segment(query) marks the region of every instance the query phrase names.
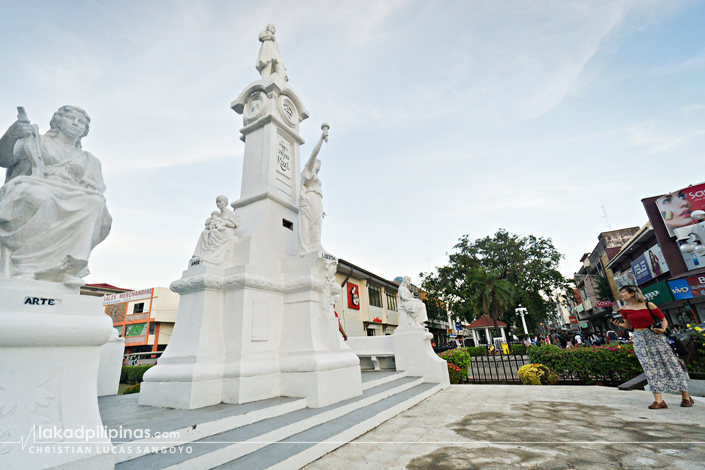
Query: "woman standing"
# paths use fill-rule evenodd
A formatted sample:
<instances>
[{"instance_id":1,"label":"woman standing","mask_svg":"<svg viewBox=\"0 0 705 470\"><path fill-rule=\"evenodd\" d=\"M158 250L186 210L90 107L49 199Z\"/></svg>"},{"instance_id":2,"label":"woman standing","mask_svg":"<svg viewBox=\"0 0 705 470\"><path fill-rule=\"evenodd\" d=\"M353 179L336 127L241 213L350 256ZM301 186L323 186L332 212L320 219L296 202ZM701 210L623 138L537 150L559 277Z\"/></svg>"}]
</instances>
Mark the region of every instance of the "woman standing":
<instances>
[{"instance_id":1,"label":"woman standing","mask_svg":"<svg viewBox=\"0 0 705 470\"><path fill-rule=\"evenodd\" d=\"M677 358L669 346L664 334L668 325L664 315L653 303L647 303L645 298L640 289L635 286L628 285L620 288L620 298L628 304L620 309L624 322L612 320L613 324L626 329L634 328L634 350L643 368L655 400L648 408L653 409L668 408L661 395L665 392L680 392L682 396L681 407L691 407L694 403L688 392L685 375ZM655 317L661 320L660 328L651 328Z\"/></svg>"}]
</instances>

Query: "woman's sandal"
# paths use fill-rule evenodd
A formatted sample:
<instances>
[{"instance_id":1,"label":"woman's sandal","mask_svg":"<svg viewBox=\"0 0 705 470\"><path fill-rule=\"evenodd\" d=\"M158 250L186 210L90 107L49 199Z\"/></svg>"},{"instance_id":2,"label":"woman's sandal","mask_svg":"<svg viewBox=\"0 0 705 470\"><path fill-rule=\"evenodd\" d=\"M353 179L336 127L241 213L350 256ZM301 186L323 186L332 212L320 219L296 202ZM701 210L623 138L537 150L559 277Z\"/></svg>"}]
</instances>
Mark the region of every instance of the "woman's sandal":
<instances>
[{"instance_id":1,"label":"woman's sandal","mask_svg":"<svg viewBox=\"0 0 705 470\"><path fill-rule=\"evenodd\" d=\"M647 407L650 409L663 409L668 408L667 404L663 401L659 402L655 401L650 405Z\"/></svg>"},{"instance_id":2,"label":"woman's sandal","mask_svg":"<svg viewBox=\"0 0 705 470\"><path fill-rule=\"evenodd\" d=\"M684 399L681 402L681 407L691 407L694 405L694 401L692 397L691 396L688 400Z\"/></svg>"}]
</instances>

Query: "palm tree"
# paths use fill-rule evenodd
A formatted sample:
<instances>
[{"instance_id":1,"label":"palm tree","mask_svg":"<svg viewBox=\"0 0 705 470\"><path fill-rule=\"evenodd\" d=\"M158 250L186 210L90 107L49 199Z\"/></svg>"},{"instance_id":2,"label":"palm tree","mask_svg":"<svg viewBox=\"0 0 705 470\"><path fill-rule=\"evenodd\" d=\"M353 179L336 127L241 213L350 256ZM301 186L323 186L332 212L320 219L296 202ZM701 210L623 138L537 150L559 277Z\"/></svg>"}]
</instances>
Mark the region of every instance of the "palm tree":
<instances>
[{"instance_id":1,"label":"palm tree","mask_svg":"<svg viewBox=\"0 0 705 470\"><path fill-rule=\"evenodd\" d=\"M503 317L505 310L512 306L515 296L515 288L510 282L505 279L501 279L495 271L478 267L470 272L468 286L471 293L470 298L470 302L475 312L490 316L493 320L495 335L498 335L498 325L497 321Z\"/></svg>"}]
</instances>

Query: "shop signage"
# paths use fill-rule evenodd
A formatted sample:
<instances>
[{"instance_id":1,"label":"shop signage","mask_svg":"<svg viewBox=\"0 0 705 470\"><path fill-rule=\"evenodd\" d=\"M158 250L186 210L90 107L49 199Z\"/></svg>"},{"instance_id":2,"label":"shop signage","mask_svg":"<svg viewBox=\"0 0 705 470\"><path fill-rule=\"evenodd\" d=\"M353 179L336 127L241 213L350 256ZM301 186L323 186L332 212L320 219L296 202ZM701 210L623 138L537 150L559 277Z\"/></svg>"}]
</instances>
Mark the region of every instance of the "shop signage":
<instances>
[{"instance_id":1,"label":"shop signage","mask_svg":"<svg viewBox=\"0 0 705 470\"><path fill-rule=\"evenodd\" d=\"M705 297L705 276L696 276L669 282L670 290L676 300L687 299L695 297Z\"/></svg>"},{"instance_id":2,"label":"shop signage","mask_svg":"<svg viewBox=\"0 0 705 470\"><path fill-rule=\"evenodd\" d=\"M137 324L131 324L126 327L125 337L141 336L146 335L147 329L147 323L141 323Z\"/></svg>"},{"instance_id":3,"label":"shop signage","mask_svg":"<svg viewBox=\"0 0 705 470\"><path fill-rule=\"evenodd\" d=\"M643 254L631 263L631 270L633 271L637 286L640 285L650 280L654 277L648 264L645 254Z\"/></svg>"},{"instance_id":4,"label":"shop signage","mask_svg":"<svg viewBox=\"0 0 705 470\"><path fill-rule=\"evenodd\" d=\"M642 288L642 292L648 301L658 305L668 302L674 301L674 295L672 294L672 290L669 285L666 281L663 281L643 289Z\"/></svg>"},{"instance_id":5,"label":"shop signage","mask_svg":"<svg viewBox=\"0 0 705 470\"><path fill-rule=\"evenodd\" d=\"M670 235L674 236L674 229L694 224L696 221L691 217L692 211L705 209L705 182L697 185L688 187L668 194L657 199L656 204L661 214L663 222L668 230Z\"/></svg>"},{"instance_id":6,"label":"shop signage","mask_svg":"<svg viewBox=\"0 0 705 470\"><path fill-rule=\"evenodd\" d=\"M578 322L578 320L576 316L571 315L570 317L569 315L569 320L571 324L577 324Z\"/></svg>"},{"instance_id":7,"label":"shop signage","mask_svg":"<svg viewBox=\"0 0 705 470\"><path fill-rule=\"evenodd\" d=\"M360 308L359 286L355 284L348 282L347 285L347 290L348 308L359 310Z\"/></svg>"},{"instance_id":8,"label":"shop signage","mask_svg":"<svg viewBox=\"0 0 705 470\"><path fill-rule=\"evenodd\" d=\"M637 285L635 277L632 269L631 268L626 271L621 273L616 273L614 276L615 283L618 289L620 289L626 285Z\"/></svg>"},{"instance_id":9,"label":"shop signage","mask_svg":"<svg viewBox=\"0 0 705 470\"><path fill-rule=\"evenodd\" d=\"M382 320L378 317L374 317L373 320L373 322L380 323L382 323Z\"/></svg>"},{"instance_id":10,"label":"shop signage","mask_svg":"<svg viewBox=\"0 0 705 470\"><path fill-rule=\"evenodd\" d=\"M103 305L109 305L119 303L129 302L137 300L147 299L152 297L153 288L152 288L122 293L118 294L108 295L104 296Z\"/></svg>"},{"instance_id":11,"label":"shop signage","mask_svg":"<svg viewBox=\"0 0 705 470\"><path fill-rule=\"evenodd\" d=\"M608 308L612 307L613 303L612 301L596 301L596 306L599 308Z\"/></svg>"}]
</instances>

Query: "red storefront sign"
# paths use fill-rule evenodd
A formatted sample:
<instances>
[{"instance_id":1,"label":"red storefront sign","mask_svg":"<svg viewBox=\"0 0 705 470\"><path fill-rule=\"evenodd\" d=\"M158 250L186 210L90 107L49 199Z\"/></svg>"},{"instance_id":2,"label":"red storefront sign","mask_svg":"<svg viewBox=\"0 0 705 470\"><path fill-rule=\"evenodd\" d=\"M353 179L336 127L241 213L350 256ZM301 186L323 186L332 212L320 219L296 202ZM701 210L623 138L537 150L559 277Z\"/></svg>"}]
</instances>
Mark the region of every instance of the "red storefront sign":
<instances>
[{"instance_id":1,"label":"red storefront sign","mask_svg":"<svg viewBox=\"0 0 705 470\"><path fill-rule=\"evenodd\" d=\"M569 315L569 320L571 324L577 324L578 322L578 320L576 316L571 315L570 317Z\"/></svg>"},{"instance_id":2,"label":"red storefront sign","mask_svg":"<svg viewBox=\"0 0 705 470\"><path fill-rule=\"evenodd\" d=\"M359 286L355 284L348 282L347 285L347 290L348 308L360 310L360 305Z\"/></svg>"},{"instance_id":3,"label":"red storefront sign","mask_svg":"<svg viewBox=\"0 0 705 470\"><path fill-rule=\"evenodd\" d=\"M698 276L694 277L690 277L685 279L688 284L693 297L698 297L705 296L705 276Z\"/></svg>"},{"instance_id":4,"label":"red storefront sign","mask_svg":"<svg viewBox=\"0 0 705 470\"><path fill-rule=\"evenodd\" d=\"M596 306L599 308L608 308L612 306L612 301L596 301Z\"/></svg>"}]
</instances>

